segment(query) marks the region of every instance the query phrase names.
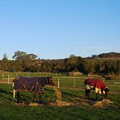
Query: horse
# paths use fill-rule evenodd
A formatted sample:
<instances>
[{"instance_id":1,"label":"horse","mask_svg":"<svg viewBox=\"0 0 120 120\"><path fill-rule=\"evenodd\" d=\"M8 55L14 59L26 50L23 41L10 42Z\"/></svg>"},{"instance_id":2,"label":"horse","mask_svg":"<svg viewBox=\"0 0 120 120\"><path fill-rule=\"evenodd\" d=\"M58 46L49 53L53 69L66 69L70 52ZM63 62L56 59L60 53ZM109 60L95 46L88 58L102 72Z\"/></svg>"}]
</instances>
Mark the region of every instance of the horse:
<instances>
[{"instance_id":1,"label":"horse","mask_svg":"<svg viewBox=\"0 0 120 120\"><path fill-rule=\"evenodd\" d=\"M101 94L102 93L107 100L109 97L109 90L105 83L100 79L90 78L86 79L84 82L85 90L85 94L88 99L89 99L90 91L93 90L95 91L96 95L96 101L97 99L98 94Z\"/></svg>"},{"instance_id":2,"label":"horse","mask_svg":"<svg viewBox=\"0 0 120 120\"><path fill-rule=\"evenodd\" d=\"M41 99L41 95L44 93L44 89L45 85L49 84L53 86L55 85L53 82L53 81L52 77L18 77L14 79L13 82L13 90L18 92L16 93L17 99L17 103L22 103L21 94L20 96L21 92L22 91L26 91L35 93L34 94L32 100L32 102L34 102L37 94L39 95L39 103Z\"/></svg>"}]
</instances>

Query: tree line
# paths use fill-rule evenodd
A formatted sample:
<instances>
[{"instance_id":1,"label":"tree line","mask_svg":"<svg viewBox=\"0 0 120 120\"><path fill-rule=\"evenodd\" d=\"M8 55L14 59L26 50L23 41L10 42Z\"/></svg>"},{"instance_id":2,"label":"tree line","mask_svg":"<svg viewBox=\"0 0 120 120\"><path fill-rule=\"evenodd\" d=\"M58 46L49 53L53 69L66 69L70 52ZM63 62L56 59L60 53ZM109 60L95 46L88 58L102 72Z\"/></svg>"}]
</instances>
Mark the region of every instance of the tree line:
<instances>
[{"instance_id":1,"label":"tree line","mask_svg":"<svg viewBox=\"0 0 120 120\"><path fill-rule=\"evenodd\" d=\"M74 71L84 73L82 74L87 74L89 73L102 75L109 74L120 74L120 59L112 59L114 58L119 58L119 55L115 53L115 54L113 53L114 52L110 53L109 52L107 57L106 56L107 53L98 55L94 55L91 57L85 58L79 57L81 56L70 55L69 58L53 60L49 60L43 59L38 58L38 56L33 54L27 54L26 52L20 51L16 51L13 56L13 60L10 60L8 59L6 54L5 53L2 60L0 60L0 71L17 72L70 72ZM110 59L105 59L103 58L109 58ZM112 57L111 58L111 53L112 55ZM115 55L116 55L118 56L116 57Z\"/></svg>"}]
</instances>

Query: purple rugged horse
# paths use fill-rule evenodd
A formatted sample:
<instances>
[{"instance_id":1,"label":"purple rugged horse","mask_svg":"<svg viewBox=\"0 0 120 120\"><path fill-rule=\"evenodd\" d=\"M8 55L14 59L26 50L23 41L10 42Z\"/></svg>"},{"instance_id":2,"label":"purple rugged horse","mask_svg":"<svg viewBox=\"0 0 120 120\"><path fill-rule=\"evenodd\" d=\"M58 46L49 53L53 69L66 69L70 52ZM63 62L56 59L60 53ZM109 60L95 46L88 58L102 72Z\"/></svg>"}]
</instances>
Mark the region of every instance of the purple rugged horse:
<instances>
[{"instance_id":1,"label":"purple rugged horse","mask_svg":"<svg viewBox=\"0 0 120 120\"><path fill-rule=\"evenodd\" d=\"M13 84L13 89L17 91L17 102L19 103L21 102L22 104L22 100L20 96L21 91L26 91L35 93L34 94L33 99L32 99L34 103L34 101L37 93L39 96L39 102L41 99L41 94L43 94L45 85L49 84L53 86L54 86L54 84L52 78L53 77L30 77L32 78L28 77L18 77L13 80L14 86Z\"/></svg>"},{"instance_id":2,"label":"purple rugged horse","mask_svg":"<svg viewBox=\"0 0 120 120\"><path fill-rule=\"evenodd\" d=\"M96 94L96 101L97 99L98 94L101 94L102 93L105 97L107 100L109 97L109 89L108 88L103 81L99 79L89 78L90 79L86 79L84 82L85 87L85 91L86 97L88 97L89 99L90 90L94 90Z\"/></svg>"}]
</instances>

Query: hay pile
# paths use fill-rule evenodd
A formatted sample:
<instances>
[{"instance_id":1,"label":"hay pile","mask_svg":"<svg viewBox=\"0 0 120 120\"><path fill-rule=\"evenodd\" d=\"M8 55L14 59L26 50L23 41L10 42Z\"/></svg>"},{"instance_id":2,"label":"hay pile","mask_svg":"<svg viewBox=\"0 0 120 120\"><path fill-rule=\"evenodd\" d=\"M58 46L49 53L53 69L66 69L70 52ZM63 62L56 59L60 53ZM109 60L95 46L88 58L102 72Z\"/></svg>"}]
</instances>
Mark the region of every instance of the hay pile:
<instances>
[{"instance_id":1,"label":"hay pile","mask_svg":"<svg viewBox=\"0 0 120 120\"><path fill-rule=\"evenodd\" d=\"M16 103L13 105L18 106L33 106L31 107L43 106L41 104L33 102L29 103Z\"/></svg>"},{"instance_id":2,"label":"hay pile","mask_svg":"<svg viewBox=\"0 0 120 120\"><path fill-rule=\"evenodd\" d=\"M57 87L53 86L53 88L57 97L57 100L61 101L61 92L58 88L57 90Z\"/></svg>"},{"instance_id":3,"label":"hay pile","mask_svg":"<svg viewBox=\"0 0 120 120\"><path fill-rule=\"evenodd\" d=\"M70 106L71 104L71 103L64 101L57 100L56 103L57 106Z\"/></svg>"},{"instance_id":4,"label":"hay pile","mask_svg":"<svg viewBox=\"0 0 120 120\"><path fill-rule=\"evenodd\" d=\"M61 98L61 92L58 88L57 89L54 85L53 88L57 97L56 104L58 106L67 106L71 105L71 103L64 101L61 100L62 96Z\"/></svg>"},{"instance_id":5,"label":"hay pile","mask_svg":"<svg viewBox=\"0 0 120 120\"><path fill-rule=\"evenodd\" d=\"M30 106L34 106L32 107L40 106L40 104L33 102L27 105Z\"/></svg>"},{"instance_id":6,"label":"hay pile","mask_svg":"<svg viewBox=\"0 0 120 120\"><path fill-rule=\"evenodd\" d=\"M94 106L92 107L101 107L108 106L112 103L114 102L111 102L111 101L107 99L103 99L102 101L98 101L92 105Z\"/></svg>"}]
</instances>

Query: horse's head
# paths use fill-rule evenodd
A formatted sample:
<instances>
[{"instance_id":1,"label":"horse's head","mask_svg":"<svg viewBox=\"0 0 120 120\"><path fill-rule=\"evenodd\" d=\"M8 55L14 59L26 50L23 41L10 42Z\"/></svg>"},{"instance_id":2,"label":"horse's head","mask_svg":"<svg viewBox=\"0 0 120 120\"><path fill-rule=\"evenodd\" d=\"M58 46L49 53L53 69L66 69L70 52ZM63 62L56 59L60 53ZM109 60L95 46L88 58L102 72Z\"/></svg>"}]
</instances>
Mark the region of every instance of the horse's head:
<instances>
[{"instance_id":1,"label":"horse's head","mask_svg":"<svg viewBox=\"0 0 120 120\"><path fill-rule=\"evenodd\" d=\"M108 99L109 99L109 89L107 87L105 90L105 98Z\"/></svg>"},{"instance_id":2,"label":"horse's head","mask_svg":"<svg viewBox=\"0 0 120 120\"><path fill-rule=\"evenodd\" d=\"M53 81L52 77L48 77L48 84L52 85L53 87L55 85Z\"/></svg>"}]
</instances>

